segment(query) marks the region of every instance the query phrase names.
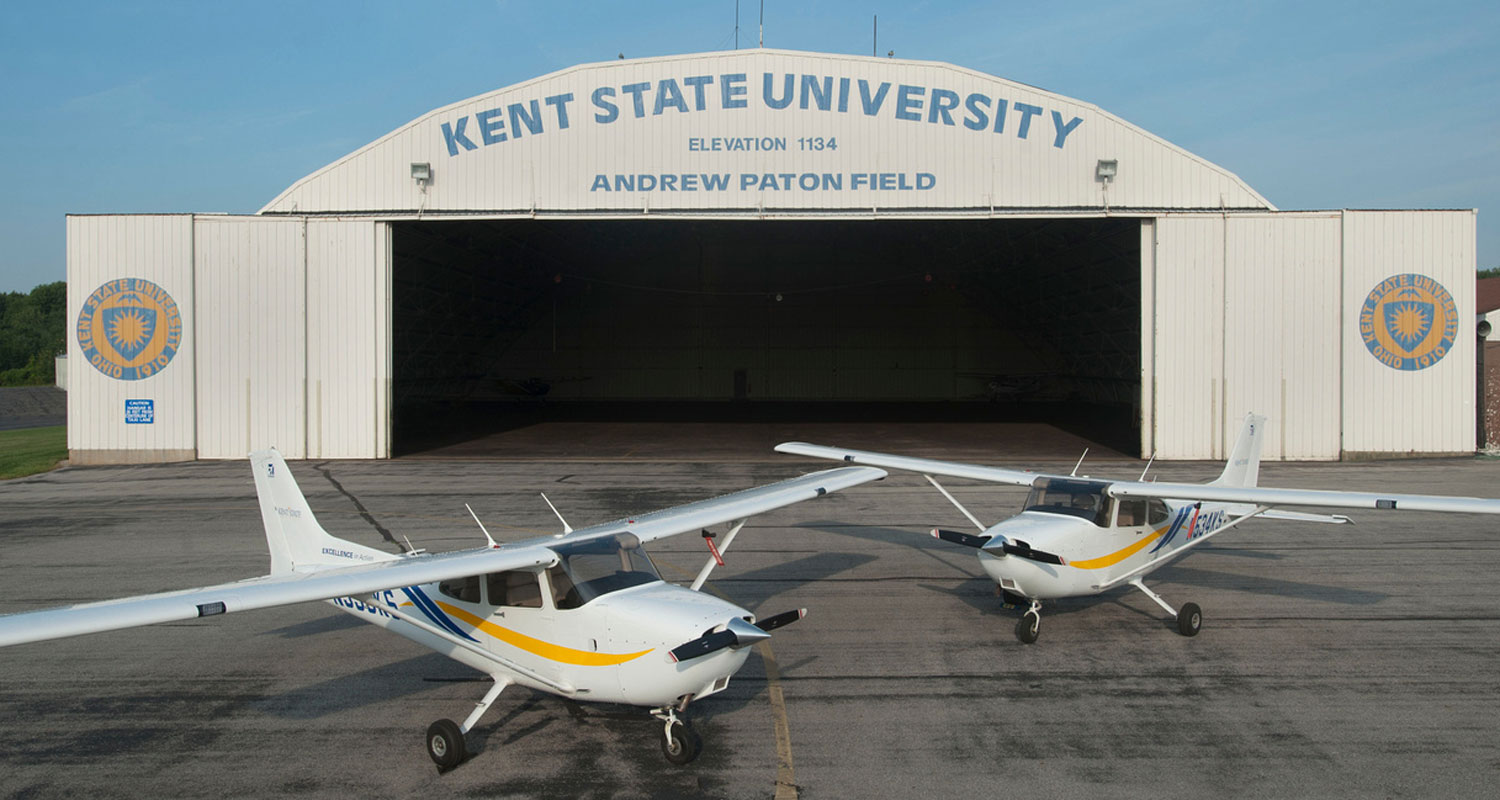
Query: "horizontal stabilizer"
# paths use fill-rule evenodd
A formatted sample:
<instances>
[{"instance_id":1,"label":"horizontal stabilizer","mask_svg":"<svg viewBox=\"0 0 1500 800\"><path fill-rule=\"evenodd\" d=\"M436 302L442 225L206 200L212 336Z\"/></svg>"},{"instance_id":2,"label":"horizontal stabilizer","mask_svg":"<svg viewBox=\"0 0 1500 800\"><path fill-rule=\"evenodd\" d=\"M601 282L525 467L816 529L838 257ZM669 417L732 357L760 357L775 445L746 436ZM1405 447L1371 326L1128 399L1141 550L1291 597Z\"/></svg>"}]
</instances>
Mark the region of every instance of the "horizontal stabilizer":
<instances>
[{"instance_id":1,"label":"horizontal stabilizer","mask_svg":"<svg viewBox=\"0 0 1500 800\"><path fill-rule=\"evenodd\" d=\"M959 545L976 548L982 548L990 541L991 537L974 535L943 529L932 529L931 535L942 540Z\"/></svg>"}]
</instances>

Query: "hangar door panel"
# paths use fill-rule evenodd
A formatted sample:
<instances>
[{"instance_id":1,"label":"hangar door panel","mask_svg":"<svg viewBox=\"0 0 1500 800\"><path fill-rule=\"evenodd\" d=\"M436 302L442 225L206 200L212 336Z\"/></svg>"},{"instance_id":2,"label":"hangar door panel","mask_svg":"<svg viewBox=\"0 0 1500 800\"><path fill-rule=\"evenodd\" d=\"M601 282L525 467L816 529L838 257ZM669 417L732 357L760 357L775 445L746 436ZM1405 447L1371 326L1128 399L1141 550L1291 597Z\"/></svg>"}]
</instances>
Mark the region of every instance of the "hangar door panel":
<instances>
[{"instance_id":1,"label":"hangar door panel","mask_svg":"<svg viewBox=\"0 0 1500 800\"><path fill-rule=\"evenodd\" d=\"M305 242L303 221L256 218L198 218L195 223L195 272L198 315L198 438L200 459L243 458L251 450L275 445L286 458L306 458Z\"/></svg>"},{"instance_id":2,"label":"hangar door panel","mask_svg":"<svg viewBox=\"0 0 1500 800\"><path fill-rule=\"evenodd\" d=\"M1337 458L1339 451L1339 378L1341 361L1339 343L1340 232L1338 215L1297 216L1280 214L1273 216L1235 217L1228 219L1225 250L1227 258L1224 322L1225 446L1229 447L1245 414L1253 412L1269 417L1263 458L1288 460Z\"/></svg>"}]
</instances>

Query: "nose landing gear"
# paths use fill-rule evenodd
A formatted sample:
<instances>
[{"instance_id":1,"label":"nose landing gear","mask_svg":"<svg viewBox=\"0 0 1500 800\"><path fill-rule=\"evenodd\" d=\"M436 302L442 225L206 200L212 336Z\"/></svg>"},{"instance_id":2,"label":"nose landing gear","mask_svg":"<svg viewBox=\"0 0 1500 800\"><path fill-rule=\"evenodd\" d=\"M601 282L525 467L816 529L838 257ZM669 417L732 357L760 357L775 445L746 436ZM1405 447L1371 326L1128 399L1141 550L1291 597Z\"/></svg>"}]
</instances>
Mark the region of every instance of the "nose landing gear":
<instances>
[{"instance_id":1,"label":"nose landing gear","mask_svg":"<svg viewBox=\"0 0 1500 800\"><path fill-rule=\"evenodd\" d=\"M698 757L702 749L702 739L684 715L679 717L679 711L684 712L692 695L687 695L676 705L652 710L652 716L664 722L662 748L663 754L670 763L680 766L690 763Z\"/></svg>"},{"instance_id":2,"label":"nose landing gear","mask_svg":"<svg viewBox=\"0 0 1500 800\"><path fill-rule=\"evenodd\" d=\"M1029 608L1024 612L1015 629L1015 635L1022 644L1033 644L1039 636L1040 614L1041 602L1033 599L1030 603Z\"/></svg>"}]
</instances>

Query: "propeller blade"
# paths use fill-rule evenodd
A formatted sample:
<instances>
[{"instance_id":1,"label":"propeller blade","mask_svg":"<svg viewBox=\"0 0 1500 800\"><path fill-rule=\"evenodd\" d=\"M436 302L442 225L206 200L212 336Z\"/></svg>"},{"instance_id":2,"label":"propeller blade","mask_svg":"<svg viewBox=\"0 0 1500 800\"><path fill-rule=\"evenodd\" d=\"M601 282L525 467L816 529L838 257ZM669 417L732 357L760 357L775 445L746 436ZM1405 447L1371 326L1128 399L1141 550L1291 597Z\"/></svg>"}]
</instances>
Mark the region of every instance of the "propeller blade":
<instances>
[{"instance_id":1,"label":"propeller blade","mask_svg":"<svg viewBox=\"0 0 1500 800\"><path fill-rule=\"evenodd\" d=\"M672 662L677 663L706 655L728 647L745 647L770 637L768 632L735 616L726 623L725 630L707 634L678 646L669 651L669 658Z\"/></svg>"},{"instance_id":2,"label":"propeller blade","mask_svg":"<svg viewBox=\"0 0 1500 800\"><path fill-rule=\"evenodd\" d=\"M769 632L802 619L806 614L806 608L799 608L760 620L755 624L763 631Z\"/></svg>"},{"instance_id":3,"label":"propeller blade","mask_svg":"<svg viewBox=\"0 0 1500 800\"><path fill-rule=\"evenodd\" d=\"M1001 549L1007 554L1042 563L1058 565L1066 565L1068 561L1060 556L1048 552L1032 549L1028 543L1019 540L1012 542L1006 542Z\"/></svg>"},{"instance_id":4,"label":"propeller blade","mask_svg":"<svg viewBox=\"0 0 1500 800\"><path fill-rule=\"evenodd\" d=\"M930 534L935 537L952 543L975 548L982 548L990 540L990 536L980 536L942 529L933 529Z\"/></svg>"}]
</instances>

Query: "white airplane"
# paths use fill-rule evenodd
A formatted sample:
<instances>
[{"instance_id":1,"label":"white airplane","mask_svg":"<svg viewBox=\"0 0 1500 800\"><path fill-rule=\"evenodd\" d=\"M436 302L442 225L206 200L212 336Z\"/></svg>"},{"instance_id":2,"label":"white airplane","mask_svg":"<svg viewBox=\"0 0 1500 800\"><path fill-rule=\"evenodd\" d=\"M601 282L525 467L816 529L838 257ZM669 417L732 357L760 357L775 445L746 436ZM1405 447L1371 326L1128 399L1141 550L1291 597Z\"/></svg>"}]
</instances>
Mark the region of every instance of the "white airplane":
<instances>
[{"instance_id":1,"label":"white airplane","mask_svg":"<svg viewBox=\"0 0 1500 800\"><path fill-rule=\"evenodd\" d=\"M250 454L271 559L270 575L216 586L0 616L0 646L319 600L489 674L495 683L462 724L440 719L427 729L427 751L440 770L452 768L468 757L464 737L505 688L514 684L575 699L645 706L663 724L662 749L669 762L685 765L698 755L702 742L685 715L688 704L722 691L748 657L748 647L804 615L802 608L759 620L747 610L698 591L749 517L886 476L883 470L865 467L830 469L712 499L577 530L563 522L564 533L498 546L485 530L485 548L429 555L417 550L395 555L331 536L318 523L281 455L273 449ZM662 581L642 543L701 529L711 555L688 589ZM731 526L718 546L707 528L725 523Z\"/></svg>"},{"instance_id":2,"label":"white airplane","mask_svg":"<svg viewBox=\"0 0 1500 800\"><path fill-rule=\"evenodd\" d=\"M1329 523L1349 522L1349 517L1280 510L1286 506L1500 514L1500 499L1267 488L1256 487L1265 417L1248 415L1221 476L1206 485L1144 482L1093 479L1074 475L1055 475L791 442L776 446L776 451L919 472L980 530L979 536L934 528L933 537L978 549L981 567L992 577L1006 606L1025 608L1014 633L1022 643L1034 643L1038 636L1043 600L1098 594L1126 584L1138 588L1175 618L1179 634L1196 636L1202 624L1202 610L1191 601L1176 610L1143 583L1146 576L1217 535L1255 517ZM984 525L932 477L938 475L1031 487L1021 513L994 525Z\"/></svg>"}]
</instances>

